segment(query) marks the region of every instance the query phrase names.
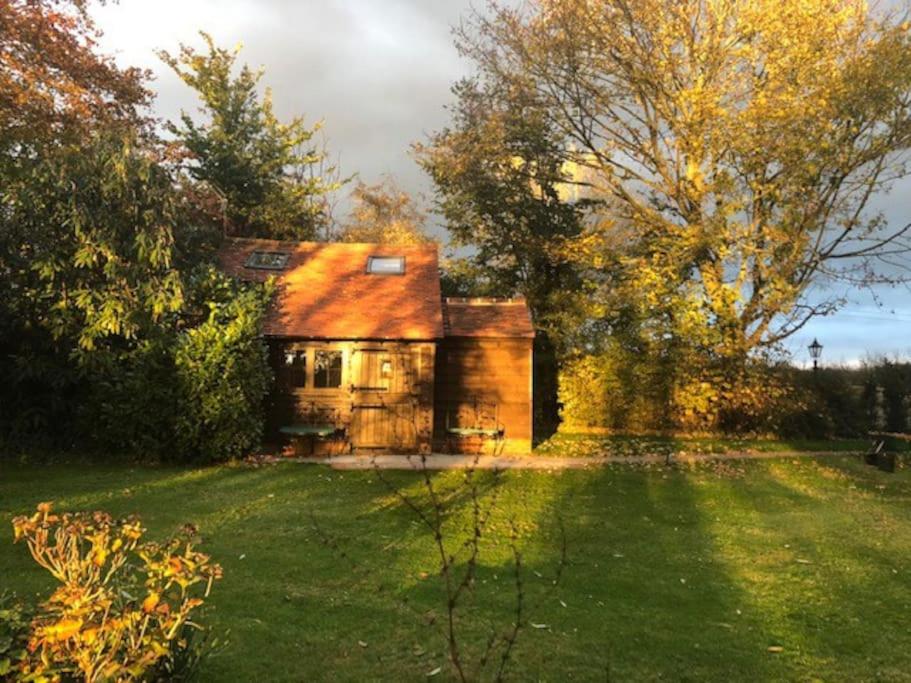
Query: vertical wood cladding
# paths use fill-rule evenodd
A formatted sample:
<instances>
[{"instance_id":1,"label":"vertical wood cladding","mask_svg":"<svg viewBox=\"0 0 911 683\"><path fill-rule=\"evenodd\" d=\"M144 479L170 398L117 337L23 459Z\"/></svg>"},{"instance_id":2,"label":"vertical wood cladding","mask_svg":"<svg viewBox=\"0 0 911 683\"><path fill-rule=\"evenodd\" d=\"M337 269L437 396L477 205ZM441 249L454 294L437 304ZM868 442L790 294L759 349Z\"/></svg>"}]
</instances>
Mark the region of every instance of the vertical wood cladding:
<instances>
[{"instance_id":1,"label":"vertical wood cladding","mask_svg":"<svg viewBox=\"0 0 911 683\"><path fill-rule=\"evenodd\" d=\"M268 438L277 442L282 440L278 430L285 425L330 422L344 430L346 440L355 451L430 452L433 418L433 382L434 344L405 342L357 342L273 341L270 345L270 359L276 378L268 412ZM343 354L340 387L317 388L314 379L317 354L329 351ZM293 386L291 375L300 376L299 364L292 368L290 353L297 360L301 354L306 355L306 386ZM317 443L316 453L329 449L329 445Z\"/></svg>"},{"instance_id":2,"label":"vertical wood cladding","mask_svg":"<svg viewBox=\"0 0 911 683\"><path fill-rule=\"evenodd\" d=\"M504 453L529 453L532 439L532 339L490 339L459 337L433 342L331 342L271 340L270 361L276 374L275 387L269 399L267 435L272 442L281 442L280 427L294 424L336 421L344 429L347 447L363 452L421 452L491 448L491 444L448 439L447 427L500 428L504 430ZM336 350L342 353L341 386L334 388L314 388L316 353ZM317 442L316 453L333 451L333 446ZM301 356L306 357L302 371Z\"/></svg>"},{"instance_id":3,"label":"vertical wood cladding","mask_svg":"<svg viewBox=\"0 0 911 683\"><path fill-rule=\"evenodd\" d=\"M512 339L490 339L459 337L451 337L441 341L438 346L435 368L434 439L435 449L458 448L458 444L447 438L447 427L503 428L505 441L504 452L521 453L530 451L532 436L532 340L524 338Z\"/></svg>"}]
</instances>

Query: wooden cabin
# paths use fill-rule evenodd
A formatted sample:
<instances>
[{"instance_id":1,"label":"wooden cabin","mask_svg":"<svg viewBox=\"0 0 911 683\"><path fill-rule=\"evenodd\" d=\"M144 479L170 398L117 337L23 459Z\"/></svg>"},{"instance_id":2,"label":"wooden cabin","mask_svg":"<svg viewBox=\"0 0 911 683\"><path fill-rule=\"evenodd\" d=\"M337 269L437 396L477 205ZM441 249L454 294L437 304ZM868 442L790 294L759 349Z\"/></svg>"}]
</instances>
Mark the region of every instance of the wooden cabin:
<instances>
[{"instance_id":1,"label":"wooden cabin","mask_svg":"<svg viewBox=\"0 0 911 683\"><path fill-rule=\"evenodd\" d=\"M219 253L223 270L251 282L276 278L277 292L262 326L276 380L268 403L266 440L276 443L291 440L302 450L318 454L342 453L491 452L520 453L530 451L532 438L532 346L534 334L527 305L520 299L442 299L437 245L399 247L371 244L327 243L230 239Z\"/></svg>"}]
</instances>

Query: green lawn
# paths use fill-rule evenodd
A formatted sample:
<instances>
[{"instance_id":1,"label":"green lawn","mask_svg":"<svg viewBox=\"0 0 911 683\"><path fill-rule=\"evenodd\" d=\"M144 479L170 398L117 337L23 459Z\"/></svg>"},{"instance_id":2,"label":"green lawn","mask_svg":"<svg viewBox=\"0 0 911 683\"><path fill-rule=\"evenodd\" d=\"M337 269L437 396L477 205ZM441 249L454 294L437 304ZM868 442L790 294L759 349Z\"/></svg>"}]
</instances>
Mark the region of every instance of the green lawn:
<instances>
[{"instance_id":1,"label":"green lawn","mask_svg":"<svg viewBox=\"0 0 911 683\"><path fill-rule=\"evenodd\" d=\"M521 534L528 621L542 627L523 630L515 652L512 680L604 680L609 665L612 680L911 680L911 473L884 474L847 455L833 459L782 459L673 468L616 465L595 470L555 473L512 471L498 481L484 474L485 496L497 489L501 508L488 535L467 629L480 639L489 620L507 619L511 598L506 516L515 518ZM0 586L29 596L51 585L21 545L12 545L10 518L50 498L66 509L105 509L117 514L140 513L152 537L162 537L186 521L200 525L206 550L225 566L225 579L214 588L208 620L219 631L230 630L230 648L207 665L206 680L422 680L440 665L443 671L431 680L447 680L449 672L436 626L443 614L431 540L373 472L341 473L301 464L191 469L74 464L0 466ZM565 521L568 562L562 582L554 590L549 581L558 558L560 515ZM452 488L453 528L464 520L471 502ZM420 491L418 474L396 473L391 479L408 492ZM350 562L319 540L313 521L350 557ZM441 488L453 487L461 473L447 472L435 477Z\"/></svg>"},{"instance_id":2,"label":"green lawn","mask_svg":"<svg viewBox=\"0 0 911 683\"><path fill-rule=\"evenodd\" d=\"M800 452L863 451L870 447L870 439L825 440L797 439L788 440L703 437L638 436L561 431L536 447L535 454L550 456L578 456L585 457L662 455L683 453L692 454L707 454L729 452ZM906 450L907 446L899 444L898 449Z\"/></svg>"}]
</instances>

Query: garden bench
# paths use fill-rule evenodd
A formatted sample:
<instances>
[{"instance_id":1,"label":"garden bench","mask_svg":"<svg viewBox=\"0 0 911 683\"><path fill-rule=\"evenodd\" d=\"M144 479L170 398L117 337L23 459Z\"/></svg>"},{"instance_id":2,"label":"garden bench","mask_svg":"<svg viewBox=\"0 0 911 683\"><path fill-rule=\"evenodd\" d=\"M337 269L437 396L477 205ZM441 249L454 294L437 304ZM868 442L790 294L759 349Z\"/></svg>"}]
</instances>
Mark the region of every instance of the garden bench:
<instances>
[{"instance_id":1,"label":"garden bench","mask_svg":"<svg viewBox=\"0 0 911 683\"><path fill-rule=\"evenodd\" d=\"M446 422L447 449L450 453L454 452L453 440L472 439L494 440L494 455L499 455L505 445L505 430L499 421L498 412L498 407L496 403L486 403L475 399L472 404L470 413L467 420L457 421L457 424L452 424L452 415L450 410L446 412ZM461 426L468 422L472 426Z\"/></svg>"},{"instance_id":2,"label":"garden bench","mask_svg":"<svg viewBox=\"0 0 911 683\"><path fill-rule=\"evenodd\" d=\"M898 443L904 441L911 442L911 435L906 434L879 432L870 432L869 434L873 439L873 443L870 450L865 455L865 463L876 466L881 470L888 472L894 472L896 464L896 452L899 448Z\"/></svg>"},{"instance_id":3,"label":"garden bench","mask_svg":"<svg viewBox=\"0 0 911 683\"><path fill-rule=\"evenodd\" d=\"M346 429L340 420L337 409L314 406L302 415L301 421L281 427L278 432L289 437L294 441L296 454L300 456L314 455L317 440L334 438L345 434ZM309 447L305 450L299 446L305 442Z\"/></svg>"}]
</instances>

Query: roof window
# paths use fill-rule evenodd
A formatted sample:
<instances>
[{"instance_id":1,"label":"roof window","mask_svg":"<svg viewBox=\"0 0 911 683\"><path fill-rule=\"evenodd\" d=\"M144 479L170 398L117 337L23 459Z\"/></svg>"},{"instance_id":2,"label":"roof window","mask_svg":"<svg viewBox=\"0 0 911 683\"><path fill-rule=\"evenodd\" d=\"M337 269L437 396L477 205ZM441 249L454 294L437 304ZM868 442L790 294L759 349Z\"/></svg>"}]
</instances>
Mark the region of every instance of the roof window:
<instances>
[{"instance_id":1,"label":"roof window","mask_svg":"<svg viewBox=\"0 0 911 683\"><path fill-rule=\"evenodd\" d=\"M289 254L285 252L265 251L253 251L246 260L245 267L254 269L277 270L284 270L287 266L289 258Z\"/></svg>"},{"instance_id":2,"label":"roof window","mask_svg":"<svg viewBox=\"0 0 911 683\"><path fill-rule=\"evenodd\" d=\"M405 258L402 256L369 256L367 263L367 272L370 274L393 275L402 275L405 271Z\"/></svg>"}]
</instances>

